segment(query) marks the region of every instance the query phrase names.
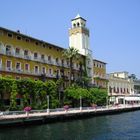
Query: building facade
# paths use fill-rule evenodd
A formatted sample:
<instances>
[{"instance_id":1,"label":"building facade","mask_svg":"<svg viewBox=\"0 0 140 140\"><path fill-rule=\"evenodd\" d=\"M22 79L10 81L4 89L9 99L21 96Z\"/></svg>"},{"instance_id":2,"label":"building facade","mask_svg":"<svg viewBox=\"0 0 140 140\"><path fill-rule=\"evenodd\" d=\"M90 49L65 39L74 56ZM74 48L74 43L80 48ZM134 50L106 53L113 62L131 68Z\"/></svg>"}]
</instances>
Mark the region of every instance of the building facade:
<instances>
[{"instance_id":1,"label":"building facade","mask_svg":"<svg viewBox=\"0 0 140 140\"><path fill-rule=\"evenodd\" d=\"M69 60L63 57L63 53L65 49L59 46L49 43L21 33L18 29L16 32L2 27L0 27L0 76L6 77L8 76L14 78L14 79L29 78L36 80L43 80L43 81L51 79L56 80L60 78L63 78L65 82L64 86L65 88L68 84L69 76ZM73 71L72 78L73 80L77 80L80 76L79 69L80 71L80 63L86 63L85 67L88 75L91 79L91 83L94 84L94 80L95 81L97 85L97 81L94 78L94 73L98 74L101 73L100 76L100 81L104 80L102 81L104 82L98 84L104 86L105 88L104 79L106 71L105 63L100 61L97 62L103 63L101 68L97 68L94 64L92 53L90 49L89 36L89 31L86 26L86 20L78 15L71 21L72 26L70 30L69 31L69 43L70 47L73 47L79 50L80 57L79 59L75 59L73 65ZM94 68L95 66L95 70L94 72Z\"/></svg>"},{"instance_id":2,"label":"building facade","mask_svg":"<svg viewBox=\"0 0 140 140\"><path fill-rule=\"evenodd\" d=\"M11 76L11 77L16 79L25 78L31 78L35 80L41 79L42 75L46 79L52 79L61 78L63 75L67 81L68 77L69 79L69 61L67 60L63 57L63 53L64 49L60 47L34 38L24 35L19 32L14 32L10 30L2 28L0 28L0 75L3 76ZM83 57L81 54L80 58L81 57L80 61L76 59L73 65L74 75L75 78L79 77L78 76L79 66L79 62L82 61Z\"/></svg>"},{"instance_id":3,"label":"building facade","mask_svg":"<svg viewBox=\"0 0 140 140\"><path fill-rule=\"evenodd\" d=\"M134 97L135 96L134 91L134 83L132 79L128 77L128 72L115 72L108 75L108 77L109 82L108 83L108 91L110 99L109 98L110 102L110 103L114 104L117 103L121 104L128 103L128 104L132 102L139 102L140 100L140 98Z\"/></svg>"},{"instance_id":4,"label":"building facade","mask_svg":"<svg viewBox=\"0 0 140 140\"><path fill-rule=\"evenodd\" d=\"M140 94L140 79L136 79L132 80L134 81L134 91L136 94Z\"/></svg>"},{"instance_id":5,"label":"building facade","mask_svg":"<svg viewBox=\"0 0 140 140\"><path fill-rule=\"evenodd\" d=\"M94 74L93 79L95 86L103 88L107 88L108 80L106 74L106 63L95 59L93 59L93 72Z\"/></svg>"}]
</instances>

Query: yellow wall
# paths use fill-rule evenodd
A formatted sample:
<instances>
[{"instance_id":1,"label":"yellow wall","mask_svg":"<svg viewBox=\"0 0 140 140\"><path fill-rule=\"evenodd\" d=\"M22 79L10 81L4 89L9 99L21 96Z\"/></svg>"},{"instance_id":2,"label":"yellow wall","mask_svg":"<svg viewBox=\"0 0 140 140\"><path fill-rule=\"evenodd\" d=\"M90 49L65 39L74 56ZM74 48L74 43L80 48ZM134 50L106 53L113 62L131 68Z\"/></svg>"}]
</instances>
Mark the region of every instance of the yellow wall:
<instances>
[{"instance_id":1,"label":"yellow wall","mask_svg":"<svg viewBox=\"0 0 140 140\"><path fill-rule=\"evenodd\" d=\"M106 73L106 64L101 62L102 61L96 61L95 59L93 67L94 74L94 78L93 76L95 85L105 88L107 88L107 84Z\"/></svg>"},{"instance_id":2,"label":"yellow wall","mask_svg":"<svg viewBox=\"0 0 140 140\"><path fill-rule=\"evenodd\" d=\"M59 61L60 63L63 58L64 60L66 59L62 56L64 49L50 44L46 43L30 38L21 35L13 32L12 31L13 36L12 38L7 36L8 31L9 32L11 33L11 32L6 30L7 31L3 30L2 29L3 35L0 35L0 43L3 43L6 48L6 45L11 45L15 50L17 47L21 50L29 50L31 53L32 54L36 52L41 55L42 54L44 54L48 59L48 56L52 56L50 57L54 59L59 58ZM20 78L29 77L34 79L38 77L37 75L22 73L11 72L7 72L5 71L6 65L6 61L8 60L12 61L12 68L14 68L15 70L16 62L20 62L21 64L21 68L24 72L25 66L25 65L27 62L30 66L30 71L34 71L34 66L36 65L40 66L39 67L40 72L42 67L46 67L46 71L48 74L48 70L51 68L53 70L53 74L55 74L55 71L58 70L62 69L62 67L61 66L53 65L48 64L32 60L28 60L26 59L13 56L6 55L0 54L0 58L2 59L2 65L4 69L3 70L1 73L2 76L11 75L14 79L17 75L18 76L22 77ZM69 70L69 69L65 67L64 70L65 75L67 75ZM80 59L75 61L75 63L78 63L83 60L80 57ZM17 36L21 36L22 38L22 40L17 40ZM30 40L30 42L26 42L25 40L26 38ZM36 45L36 42L38 42L38 45ZM45 47L43 46L44 44L45 46Z\"/></svg>"}]
</instances>

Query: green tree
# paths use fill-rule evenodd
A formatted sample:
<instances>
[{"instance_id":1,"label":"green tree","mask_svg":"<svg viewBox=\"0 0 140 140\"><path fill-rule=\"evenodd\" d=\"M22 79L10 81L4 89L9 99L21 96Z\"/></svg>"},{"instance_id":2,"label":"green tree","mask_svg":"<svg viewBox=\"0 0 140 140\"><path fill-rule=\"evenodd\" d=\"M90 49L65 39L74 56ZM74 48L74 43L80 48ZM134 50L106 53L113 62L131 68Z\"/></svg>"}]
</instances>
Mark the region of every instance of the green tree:
<instances>
[{"instance_id":1,"label":"green tree","mask_svg":"<svg viewBox=\"0 0 140 140\"><path fill-rule=\"evenodd\" d=\"M62 90L63 92L64 88L63 86L64 82L63 78L61 78L57 80L56 83L58 95L59 105L59 107L62 107L63 106L63 102L64 98Z\"/></svg>"},{"instance_id":2,"label":"green tree","mask_svg":"<svg viewBox=\"0 0 140 140\"><path fill-rule=\"evenodd\" d=\"M42 109L46 108L47 104L47 96L46 98L47 92L47 88L44 82L37 80L39 81L36 81L34 82L35 86L34 87L35 101L36 101L34 105L34 108L37 109Z\"/></svg>"},{"instance_id":3,"label":"green tree","mask_svg":"<svg viewBox=\"0 0 140 140\"><path fill-rule=\"evenodd\" d=\"M10 94L12 91L12 84L13 80L10 78L5 78L1 77L0 80L0 101L1 99L0 105L0 109L3 110L4 108L4 101L3 103L4 99L4 95L10 96Z\"/></svg>"},{"instance_id":4,"label":"green tree","mask_svg":"<svg viewBox=\"0 0 140 140\"><path fill-rule=\"evenodd\" d=\"M55 108L59 106L59 103L57 91L57 86L55 82L51 80L50 80L46 82L45 81L47 95L49 95L50 103L50 108Z\"/></svg>"},{"instance_id":5,"label":"green tree","mask_svg":"<svg viewBox=\"0 0 140 140\"><path fill-rule=\"evenodd\" d=\"M87 71L86 62L87 57L85 55L83 58L83 61L80 61L79 66L80 66L79 69L79 77L76 82L78 85L84 88L89 88L89 85L91 81L91 77L88 77Z\"/></svg>"},{"instance_id":6,"label":"green tree","mask_svg":"<svg viewBox=\"0 0 140 140\"><path fill-rule=\"evenodd\" d=\"M17 81L17 85L18 93L22 95L23 105L23 107L29 105L30 102L31 107L34 109L40 109L45 108L45 107L47 103L46 95L47 93L47 88L44 82L37 80L39 81L35 81L30 79L22 79Z\"/></svg>"},{"instance_id":7,"label":"green tree","mask_svg":"<svg viewBox=\"0 0 140 140\"><path fill-rule=\"evenodd\" d=\"M69 98L69 103L72 104L73 107L78 106L79 106L79 101L81 97L83 99L81 100L87 104L84 105L88 106L90 102L91 97L90 93L87 89L74 85L73 85L69 87L65 90L65 95L66 97L65 98L67 99L67 103Z\"/></svg>"},{"instance_id":8,"label":"green tree","mask_svg":"<svg viewBox=\"0 0 140 140\"><path fill-rule=\"evenodd\" d=\"M70 66L70 72L69 83L71 86L71 82L72 78L71 80L72 76L73 64L74 59L78 57L79 56L78 53L79 52L76 48L72 47L69 47L68 49L63 52L63 56L67 58L69 60Z\"/></svg>"},{"instance_id":9,"label":"green tree","mask_svg":"<svg viewBox=\"0 0 140 140\"><path fill-rule=\"evenodd\" d=\"M17 108L16 100L17 94L17 85L15 80L13 80L11 88L12 88L11 94L10 97L10 110L16 110Z\"/></svg>"},{"instance_id":10,"label":"green tree","mask_svg":"<svg viewBox=\"0 0 140 140\"><path fill-rule=\"evenodd\" d=\"M32 107L33 107L33 106L35 102L35 91L34 93L35 86L34 81L30 79L20 79L22 80L17 80L17 83L18 93L22 95L23 101L23 107L29 105L29 101L31 101L31 103L30 103Z\"/></svg>"},{"instance_id":11,"label":"green tree","mask_svg":"<svg viewBox=\"0 0 140 140\"><path fill-rule=\"evenodd\" d=\"M101 106L101 105L105 105L106 104L107 94L107 90L98 88L92 88L88 91L90 91L92 98L92 103L94 103Z\"/></svg>"}]
</instances>

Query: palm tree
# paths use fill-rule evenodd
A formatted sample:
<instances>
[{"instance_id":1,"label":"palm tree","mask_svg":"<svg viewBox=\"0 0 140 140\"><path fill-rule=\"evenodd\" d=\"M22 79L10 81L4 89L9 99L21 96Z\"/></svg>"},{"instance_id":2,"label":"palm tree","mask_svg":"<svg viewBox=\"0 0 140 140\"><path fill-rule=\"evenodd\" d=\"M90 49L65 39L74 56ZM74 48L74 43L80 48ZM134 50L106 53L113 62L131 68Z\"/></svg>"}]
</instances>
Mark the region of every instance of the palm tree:
<instances>
[{"instance_id":1,"label":"palm tree","mask_svg":"<svg viewBox=\"0 0 140 140\"><path fill-rule=\"evenodd\" d=\"M73 64L73 60L76 58L78 58L78 54L79 50L77 50L77 49L73 47L69 47L68 49L63 52L63 56L67 58L69 60L70 68L70 74L69 83L71 86L71 82L72 78L71 80L72 76Z\"/></svg>"}]
</instances>

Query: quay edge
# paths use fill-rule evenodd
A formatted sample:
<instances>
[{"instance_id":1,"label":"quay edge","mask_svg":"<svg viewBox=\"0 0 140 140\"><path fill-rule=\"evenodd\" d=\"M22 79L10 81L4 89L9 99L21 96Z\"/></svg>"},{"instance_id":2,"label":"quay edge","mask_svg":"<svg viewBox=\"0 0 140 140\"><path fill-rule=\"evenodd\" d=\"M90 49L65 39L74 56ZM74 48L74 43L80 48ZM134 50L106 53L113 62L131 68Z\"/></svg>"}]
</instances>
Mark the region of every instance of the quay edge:
<instances>
[{"instance_id":1,"label":"quay edge","mask_svg":"<svg viewBox=\"0 0 140 140\"><path fill-rule=\"evenodd\" d=\"M63 113L54 115L54 114L38 116L33 116L25 117L25 116L21 118L22 117L18 118L19 117L15 118L5 119L0 119L0 127L5 127L22 126L29 125L46 124L50 123L61 122L71 120L82 119L92 117L104 115L109 115L118 114L120 113L133 111L140 110L140 106L137 106L133 107L117 108L110 109L96 110L85 110L74 113L65 112Z\"/></svg>"}]
</instances>

